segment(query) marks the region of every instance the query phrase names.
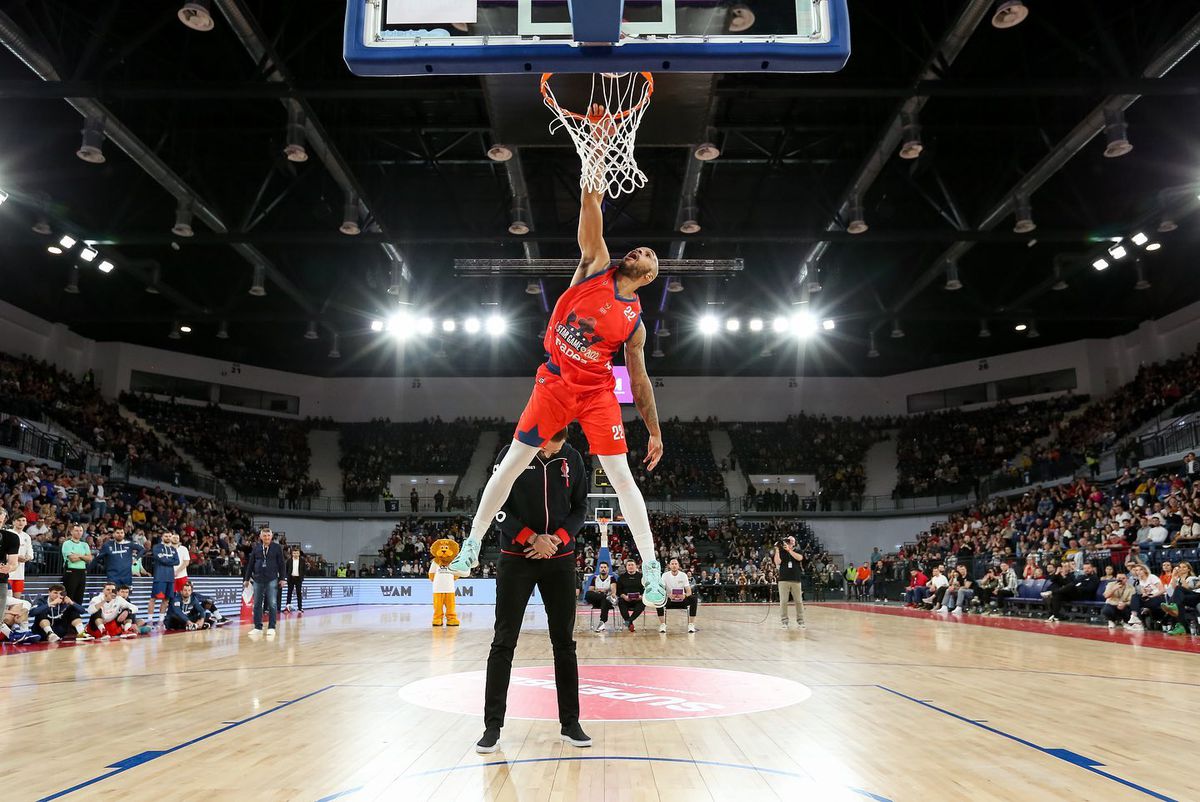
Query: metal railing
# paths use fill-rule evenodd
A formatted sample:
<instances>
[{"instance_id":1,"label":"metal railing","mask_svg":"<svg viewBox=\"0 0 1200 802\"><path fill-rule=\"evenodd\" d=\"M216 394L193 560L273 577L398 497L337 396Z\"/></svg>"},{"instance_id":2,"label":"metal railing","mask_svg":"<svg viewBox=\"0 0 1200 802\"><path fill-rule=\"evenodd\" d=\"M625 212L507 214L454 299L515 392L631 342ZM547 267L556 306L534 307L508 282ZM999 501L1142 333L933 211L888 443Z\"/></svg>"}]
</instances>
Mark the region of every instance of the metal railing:
<instances>
[{"instance_id":1,"label":"metal railing","mask_svg":"<svg viewBox=\"0 0 1200 802\"><path fill-rule=\"evenodd\" d=\"M28 455L40 461L57 463L67 469L82 470L86 467L87 453L78 449L75 445L64 438L47 433L26 420L16 417L10 417L0 425L0 445Z\"/></svg>"},{"instance_id":2,"label":"metal railing","mask_svg":"<svg viewBox=\"0 0 1200 802\"><path fill-rule=\"evenodd\" d=\"M1171 427L1144 435L1132 445L1133 455L1139 460L1151 459L1194 450L1200 447L1200 419L1189 416L1178 421Z\"/></svg>"}]
</instances>

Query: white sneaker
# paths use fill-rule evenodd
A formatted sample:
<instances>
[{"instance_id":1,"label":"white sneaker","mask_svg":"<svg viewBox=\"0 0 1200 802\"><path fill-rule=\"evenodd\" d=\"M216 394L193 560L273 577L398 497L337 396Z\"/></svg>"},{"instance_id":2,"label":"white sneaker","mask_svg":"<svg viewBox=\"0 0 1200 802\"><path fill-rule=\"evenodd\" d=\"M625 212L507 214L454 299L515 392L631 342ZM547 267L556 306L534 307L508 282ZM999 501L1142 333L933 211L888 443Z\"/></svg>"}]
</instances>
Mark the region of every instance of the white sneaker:
<instances>
[{"instance_id":1,"label":"white sneaker","mask_svg":"<svg viewBox=\"0 0 1200 802\"><path fill-rule=\"evenodd\" d=\"M76 639L75 637L76 642L90 642L94 640L93 636L86 632L82 632L77 634Z\"/></svg>"},{"instance_id":2,"label":"white sneaker","mask_svg":"<svg viewBox=\"0 0 1200 802\"><path fill-rule=\"evenodd\" d=\"M52 632L50 632L47 637L48 643L56 643L61 640L60 636Z\"/></svg>"},{"instance_id":3,"label":"white sneaker","mask_svg":"<svg viewBox=\"0 0 1200 802\"><path fill-rule=\"evenodd\" d=\"M949 611L947 607L943 606L940 606L934 610L934 612L939 613L948 613Z\"/></svg>"},{"instance_id":4,"label":"white sneaker","mask_svg":"<svg viewBox=\"0 0 1200 802\"><path fill-rule=\"evenodd\" d=\"M268 639L276 637L276 630L273 628L268 628L266 632L266 636Z\"/></svg>"},{"instance_id":5,"label":"white sneaker","mask_svg":"<svg viewBox=\"0 0 1200 802\"><path fill-rule=\"evenodd\" d=\"M956 607L949 611L955 615L962 615L964 611L961 607Z\"/></svg>"},{"instance_id":6,"label":"white sneaker","mask_svg":"<svg viewBox=\"0 0 1200 802\"><path fill-rule=\"evenodd\" d=\"M1046 621L1049 622L1058 622L1059 620L1056 616L1052 615L1051 615L1047 617Z\"/></svg>"},{"instance_id":7,"label":"white sneaker","mask_svg":"<svg viewBox=\"0 0 1200 802\"><path fill-rule=\"evenodd\" d=\"M601 622L601 623L597 625L593 631L599 633L607 631L607 625L605 622Z\"/></svg>"},{"instance_id":8,"label":"white sneaker","mask_svg":"<svg viewBox=\"0 0 1200 802\"><path fill-rule=\"evenodd\" d=\"M697 630L694 624L689 624L688 626L688 630L687 630L689 634L695 634Z\"/></svg>"},{"instance_id":9,"label":"white sneaker","mask_svg":"<svg viewBox=\"0 0 1200 802\"><path fill-rule=\"evenodd\" d=\"M1113 630L1117 627L1115 622L1110 620L1108 623L1107 627L1109 630Z\"/></svg>"},{"instance_id":10,"label":"white sneaker","mask_svg":"<svg viewBox=\"0 0 1200 802\"><path fill-rule=\"evenodd\" d=\"M248 637L253 640L257 640L261 639L263 634L261 629L256 628L252 628L248 633Z\"/></svg>"},{"instance_id":11,"label":"white sneaker","mask_svg":"<svg viewBox=\"0 0 1200 802\"><path fill-rule=\"evenodd\" d=\"M98 640L102 642L106 642L106 641L110 640L110 636L107 634L101 636Z\"/></svg>"},{"instance_id":12,"label":"white sneaker","mask_svg":"<svg viewBox=\"0 0 1200 802\"><path fill-rule=\"evenodd\" d=\"M660 625L659 630L658 630L660 634L666 634L667 632L667 628L665 624L665 623L661 624Z\"/></svg>"},{"instance_id":13,"label":"white sneaker","mask_svg":"<svg viewBox=\"0 0 1200 802\"><path fill-rule=\"evenodd\" d=\"M1125 627L1134 630L1143 630L1144 628L1141 622L1136 620L1131 620L1125 624Z\"/></svg>"}]
</instances>

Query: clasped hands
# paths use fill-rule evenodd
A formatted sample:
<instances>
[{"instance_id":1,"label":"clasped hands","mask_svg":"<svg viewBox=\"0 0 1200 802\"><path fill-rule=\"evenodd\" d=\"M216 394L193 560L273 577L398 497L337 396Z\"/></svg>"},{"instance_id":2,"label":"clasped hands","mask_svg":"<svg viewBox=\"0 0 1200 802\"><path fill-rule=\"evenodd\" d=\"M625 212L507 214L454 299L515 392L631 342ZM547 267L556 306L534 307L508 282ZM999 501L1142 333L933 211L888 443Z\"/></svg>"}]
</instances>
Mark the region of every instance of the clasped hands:
<instances>
[{"instance_id":1,"label":"clasped hands","mask_svg":"<svg viewBox=\"0 0 1200 802\"><path fill-rule=\"evenodd\" d=\"M527 558L532 559L542 559L551 557L556 553L561 542L558 537L548 534L539 534L531 537L527 540L524 553Z\"/></svg>"}]
</instances>

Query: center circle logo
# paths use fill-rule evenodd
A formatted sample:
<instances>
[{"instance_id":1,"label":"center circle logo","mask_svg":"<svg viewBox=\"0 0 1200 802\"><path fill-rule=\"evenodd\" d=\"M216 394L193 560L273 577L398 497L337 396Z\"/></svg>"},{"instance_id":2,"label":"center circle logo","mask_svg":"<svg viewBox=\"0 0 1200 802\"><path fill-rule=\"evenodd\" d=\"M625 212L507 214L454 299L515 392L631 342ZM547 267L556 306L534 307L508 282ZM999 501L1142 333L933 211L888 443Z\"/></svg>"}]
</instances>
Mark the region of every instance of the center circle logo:
<instances>
[{"instance_id":1,"label":"center circle logo","mask_svg":"<svg viewBox=\"0 0 1200 802\"><path fill-rule=\"evenodd\" d=\"M717 669L644 665L579 666L581 718L585 721L633 721L690 719L738 715L776 709L803 702L811 696L811 690L801 683L775 676ZM398 691L401 699L416 706L458 714L483 715L484 670L431 677L412 682ZM557 702L553 666L514 668L510 681L506 718L558 721Z\"/></svg>"}]
</instances>

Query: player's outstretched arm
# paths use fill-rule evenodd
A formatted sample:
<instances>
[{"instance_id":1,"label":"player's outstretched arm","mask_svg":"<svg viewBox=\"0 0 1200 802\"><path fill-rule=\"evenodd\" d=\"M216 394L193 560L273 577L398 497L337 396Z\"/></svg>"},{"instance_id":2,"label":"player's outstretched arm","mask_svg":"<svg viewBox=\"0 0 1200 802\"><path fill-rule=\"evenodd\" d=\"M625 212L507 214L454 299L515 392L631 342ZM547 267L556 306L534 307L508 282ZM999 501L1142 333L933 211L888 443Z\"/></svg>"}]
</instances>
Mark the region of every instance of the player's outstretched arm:
<instances>
[{"instance_id":1,"label":"player's outstretched arm","mask_svg":"<svg viewBox=\"0 0 1200 802\"><path fill-rule=\"evenodd\" d=\"M581 193L581 208L578 232L578 242L581 252L581 260L572 280L573 285L593 274L608 269L610 262L610 257L603 235L603 221L602 204L605 196L603 192L595 192L585 186ZM603 128L598 128L596 135L596 148L606 147L604 139L606 135ZM594 106L591 113L599 117L606 113L602 107ZM600 159L597 169L603 170L604 159Z\"/></svg>"},{"instance_id":2,"label":"player's outstretched arm","mask_svg":"<svg viewBox=\"0 0 1200 802\"><path fill-rule=\"evenodd\" d=\"M663 444L652 384L645 365L644 347L646 338L646 326L640 322L636 330L626 343L624 349L626 367L629 371L632 394L637 408L647 428L649 435L646 458L642 461L652 472L663 456Z\"/></svg>"}]
</instances>

